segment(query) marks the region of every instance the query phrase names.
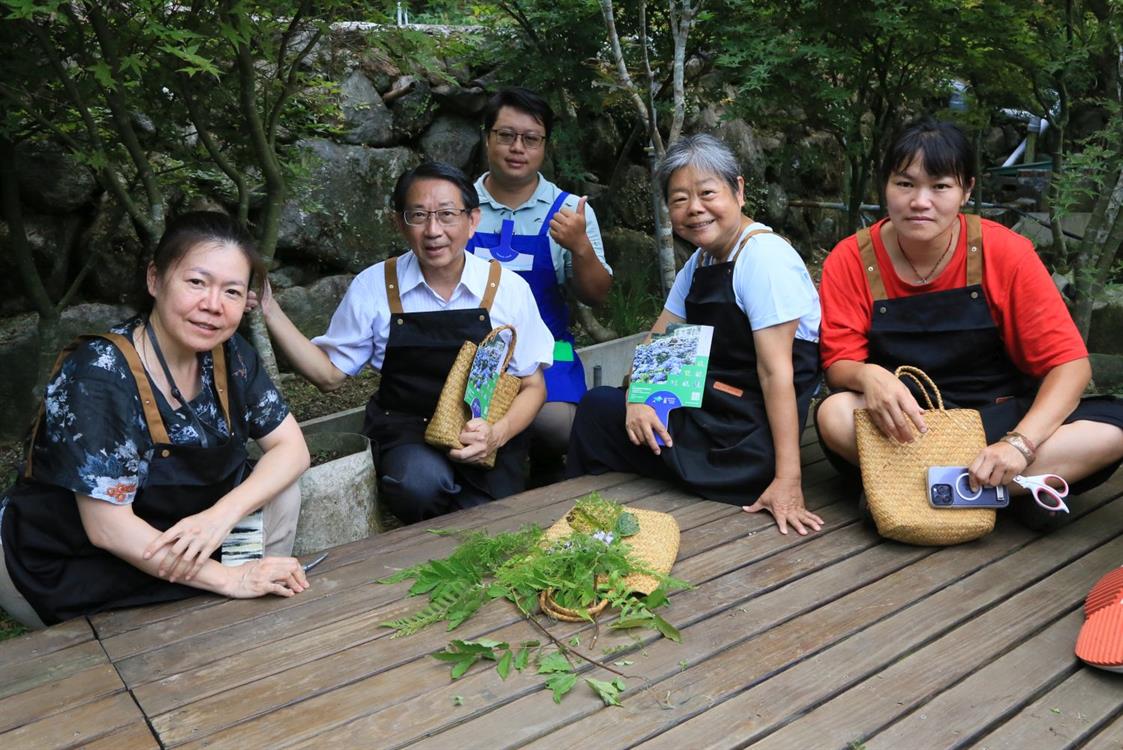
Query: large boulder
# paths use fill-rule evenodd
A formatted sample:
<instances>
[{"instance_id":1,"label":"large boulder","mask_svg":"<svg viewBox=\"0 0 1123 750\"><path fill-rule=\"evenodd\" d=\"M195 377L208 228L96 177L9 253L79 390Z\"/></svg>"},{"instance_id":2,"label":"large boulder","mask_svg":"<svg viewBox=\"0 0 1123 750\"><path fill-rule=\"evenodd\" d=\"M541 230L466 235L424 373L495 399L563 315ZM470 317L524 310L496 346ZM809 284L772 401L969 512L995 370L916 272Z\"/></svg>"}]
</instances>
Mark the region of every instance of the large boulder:
<instances>
[{"instance_id":1,"label":"large boulder","mask_svg":"<svg viewBox=\"0 0 1123 750\"><path fill-rule=\"evenodd\" d=\"M122 304L134 298L142 288L149 255L137 234L131 220L126 216L120 216L116 226L112 226L112 211L102 211L89 232L90 246L99 253L98 259L91 271L87 281L87 289L100 299Z\"/></svg>"},{"instance_id":2,"label":"large boulder","mask_svg":"<svg viewBox=\"0 0 1123 750\"><path fill-rule=\"evenodd\" d=\"M391 197L396 180L404 171L418 164L417 155L405 148L377 149L363 146L341 145L322 139L312 139L298 144L306 156L310 175L298 187L283 209L279 227L278 250L280 255L318 261L333 269L355 273L388 256L402 244L394 224Z\"/></svg>"},{"instance_id":3,"label":"large boulder","mask_svg":"<svg viewBox=\"0 0 1123 750\"><path fill-rule=\"evenodd\" d=\"M25 203L42 212L54 214L63 214L78 210L91 201L98 190L98 186L94 173L69 153L56 146L48 144L29 143L18 146L16 154L16 173L21 197Z\"/></svg>"},{"instance_id":4,"label":"large boulder","mask_svg":"<svg viewBox=\"0 0 1123 750\"><path fill-rule=\"evenodd\" d=\"M616 224L650 233L653 229L651 186L648 171L640 165L630 164L624 170L612 195L611 212Z\"/></svg>"},{"instance_id":5,"label":"large boulder","mask_svg":"<svg viewBox=\"0 0 1123 750\"><path fill-rule=\"evenodd\" d=\"M332 315L342 299L354 276L349 273L321 278L308 286L294 286L290 288L275 291L275 297L287 316L306 337L311 338L322 334L326 331Z\"/></svg>"},{"instance_id":6,"label":"large boulder","mask_svg":"<svg viewBox=\"0 0 1123 750\"><path fill-rule=\"evenodd\" d=\"M436 111L436 103L431 91L431 86L425 79L415 79L407 84L409 91L394 98L389 107L393 117L393 129L396 136L400 141L412 140L426 129L433 121ZM400 85L401 81L395 84L395 89Z\"/></svg>"},{"instance_id":7,"label":"large boulder","mask_svg":"<svg viewBox=\"0 0 1123 750\"><path fill-rule=\"evenodd\" d=\"M464 87L449 83L442 83L433 87L431 92L442 110L466 117L477 123L485 106L489 95L482 87L471 85Z\"/></svg>"},{"instance_id":8,"label":"large boulder","mask_svg":"<svg viewBox=\"0 0 1123 750\"><path fill-rule=\"evenodd\" d=\"M62 216L25 212L23 217L24 235L34 263L51 299L58 299L66 289L61 288L75 272L65 273L67 263L71 261L72 249L76 235L81 229L81 217L77 214ZM28 312L34 308L18 270L7 223L0 222L0 316Z\"/></svg>"},{"instance_id":9,"label":"large boulder","mask_svg":"<svg viewBox=\"0 0 1123 750\"><path fill-rule=\"evenodd\" d=\"M625 296L630 297L645 293L659 293L660 285L655 241L651 234L622 227L614 227L604 231L602 235L606 259L613 270L615 285L626 285Z\"/></svg>"},{"instance_id":10,"label":"large boulder","mask_svg":"<svg viewBox=\"0 0 1123 750\"><path fill-rule=\"evenodd\" d=\"M1088 347L1090 351L1123 356L1123 293L1107 293L1105 298L1097 302L1093 308L1089 330Z\"/></svg>"},{"instance_id":11,"label":"large boulder","mask_svg":"<svg viewBox=\"0 0 1123 750\"><path fill-rule=\"evenodd\" d=\"M38 333L38 314L31 313L0 321L0 360L6 364L0 371L0 440L15 440L23 437L38 406L38 398L34 391L37 380L37 369L40 356L40 341ZM126 306L91 303L72 306L64 311L61 317L59 340L65 343L82 333L102 332L135 313Z\"/></svg>"},{"instance_id":12,"label":"large boulder","mask_svg":"<svg viewBox=\"0 0 1123 750\"><path fill-rule=\"evenodd\" d=\"M1123 397L1123 355L1115 354L1105 354L1093 352L1090 356L1093 375L1093 380L1089 387L1089 391L1096 394L1109 394Z\"/></svg>"},{"instance_id":13,"label":"large boulder","mask_svg":"<svg viewBox=\"0 0 1123 750\"><path fill-rule=\"evenodd\" d=\"M426 159L447 163L469 172L473 154L480 141L480 127L476 121L461 117L441 116L436 119L420 138L421 150Z\"/></svg>"},{"instance_id":14,"label":"large boulder","mask_svg":"<svg viewBox=\"0 0 1123 750\"><path fill-rule=\"evenodd\" d=\"M340 95L341 109L345 131L341 138L343 143L378 146L385 146L394 143L393 117L375 87L362 71L354 70L345 78L340 87Z\"/></svg>"},{"instance_id":15,"label":"large boulder","mask_svg":"<svg viewBox=\"0 0 1123 750\"><path fill-rule=\"evenodd\" d=\"M713 134L722 141L733 151L747 183L761 183L765 180L766 159L764 150L752 127L742 119L729 119L718 122L713 130Z\"/></svg>"}]
</instances>

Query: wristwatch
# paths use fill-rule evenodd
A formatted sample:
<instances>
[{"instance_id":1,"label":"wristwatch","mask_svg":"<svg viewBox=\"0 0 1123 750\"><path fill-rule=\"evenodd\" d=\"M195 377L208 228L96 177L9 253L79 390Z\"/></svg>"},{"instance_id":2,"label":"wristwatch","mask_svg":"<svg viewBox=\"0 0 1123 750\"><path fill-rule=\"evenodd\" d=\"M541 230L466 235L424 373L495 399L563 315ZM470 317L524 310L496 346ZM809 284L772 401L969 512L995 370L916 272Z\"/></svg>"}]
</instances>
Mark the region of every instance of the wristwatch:
<instances>
[{"instance_id":1,"label":"wristwatch","mask_svg":"<svg viewBox=\"0 0 1123 750\"><path fill-rule=\"evenodd\" d=\"M1005 434L1001 439L1001 441L1008 443L1017 449L1027 461L1027 466L1034 462L1036 455L1036 450L1031 440L1019 432L1012 431Z\"/></svg>"}]
</instances>

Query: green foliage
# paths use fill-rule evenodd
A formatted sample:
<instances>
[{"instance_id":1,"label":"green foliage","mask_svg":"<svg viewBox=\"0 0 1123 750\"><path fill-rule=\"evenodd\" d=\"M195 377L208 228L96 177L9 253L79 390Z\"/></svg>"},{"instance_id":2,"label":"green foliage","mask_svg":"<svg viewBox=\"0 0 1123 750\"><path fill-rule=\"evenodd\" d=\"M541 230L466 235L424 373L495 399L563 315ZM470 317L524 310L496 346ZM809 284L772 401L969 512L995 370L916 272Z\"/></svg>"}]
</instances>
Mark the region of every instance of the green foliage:
<instances>
[{"instance_id":1,"label":"green foliage","mask_svg":"<svg viewBox=\"0 0 1123 750\"><path fill-rule=\"evenodd\" d=\"M489 601L502 598L514 603L524 617L534 619L539 592L549 591L557 605L584 613L603 598L622 613L614 628L648 628L676 641L682 640L678 630L653 610L668 605L667 588L685 588L686 583L650 572L634 559L625 538L639 531L635 516L618 504L593 493L579 500L567 518L583 529L551 542L537 526L490 536L484 532L465 533L460 544L449 557L414 566L378 581L385 584L412 581L410 595L428 595L429 603L415 614L380 624L395 630L394 637L413 634L434 623L447 621L449 631L460 625ZM558 651L533 656L538 642L525 642L515 647L508 643L490 640L454 640L433 658L452 664L450 678L457 679L482 660L494 661L500 677L506 680L511 670L521 671L533 663L538 674L551 675L546 684L558 700L577 683L570 655L580 642L575 638L567 646L555 640ZM664 585L646 597L631 595L624 578L633 573L654 574ZM587 681L607 704L613 704L624 687L622 682L603 683Z\"/></svg>"},{"instance_id":2,"label":"green foliage","mask_svg":"<svg viewBox=\"0 0 1123 750\"><path fill-rule=\"evenodd\" d=\"M601 699L605 706L620 706L619 696L626 688L624 681L618 677L609 682L588 678L585 679L586 684L590 686Z\"/></svg>"}]
</instances>

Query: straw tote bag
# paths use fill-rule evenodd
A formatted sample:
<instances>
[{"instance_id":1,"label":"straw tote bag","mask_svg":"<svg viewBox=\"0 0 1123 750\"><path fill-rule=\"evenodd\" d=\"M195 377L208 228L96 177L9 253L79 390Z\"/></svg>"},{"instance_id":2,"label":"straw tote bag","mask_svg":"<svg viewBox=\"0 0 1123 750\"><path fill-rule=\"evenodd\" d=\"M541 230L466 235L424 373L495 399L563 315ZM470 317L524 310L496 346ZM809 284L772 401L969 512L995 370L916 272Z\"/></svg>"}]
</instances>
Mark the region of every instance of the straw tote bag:
<instances>
[{"instance_id":1,"label":"straw tote bag","mask_svg":"<svg viewBox=\"0 0 1123 750\"><path fill-rule=\"evenodd\" d=\"M464 447L458 438L471 416L468 405L463 401L470 371L478 348L497 337L503 331L510 331L511 341L500 369L500 375L493 394L486 420L489 424L493 424L506 415L520 388L521 378L509 375L506 371L515 348L517 337L515 329L509 325L495 327L478 345L469 341L463 344L448 374L433 415L428 424L425 433L425 442L435 447L447 449L460 449ZM494 467L497 453L493 451L479 464L489 469Z\"/></svg>"},{"instance_id":2,"label":"straw tote bag","mask_svg":"<svg viewBox=\"0 0 1123 750\"><path fill-rule=\"evenodd\" d=\"M951 545L973 540L992 532L995 522L995 511L991 509L939 509L931 507L928 500L927 471L930 466L968 466L986 445L985 434L979 412L972 409L945 409L941 394L932 380L920 369L902 365L893 373L898 377L907 376L917 383L927 403L925 418L928 431L919 435L910 443L903 444L882 434L865 408L854 411L862 480L871 512L880 536L915 545ZM935 395L939 410L934 410L926 384Z\"/></svg>"}]
</instances>

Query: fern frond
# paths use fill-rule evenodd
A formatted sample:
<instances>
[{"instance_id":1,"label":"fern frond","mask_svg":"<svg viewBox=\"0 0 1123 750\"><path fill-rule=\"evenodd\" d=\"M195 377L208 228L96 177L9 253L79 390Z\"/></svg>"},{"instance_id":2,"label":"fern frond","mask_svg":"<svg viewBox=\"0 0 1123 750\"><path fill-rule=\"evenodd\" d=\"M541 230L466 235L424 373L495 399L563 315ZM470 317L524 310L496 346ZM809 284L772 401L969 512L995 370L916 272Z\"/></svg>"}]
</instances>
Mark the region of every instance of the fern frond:
<instances>
[{"instance_id":1,"label":"fern frond","mask_svg":"<svg viewBox=\"0 0 1123 750\"><path fill-rule=\"evenodd\" d=\"M449 618L449 614L475 598L480 599L480 585L460 579L450 581L440 587L439 591L434 594L426 606L412 615L392 621L382 622L379 626L391 628L397 631L392 637L397 637L416 633L428 626ZM470 610L476 610L478 604Z\"/></svg>"}]
</instances>

